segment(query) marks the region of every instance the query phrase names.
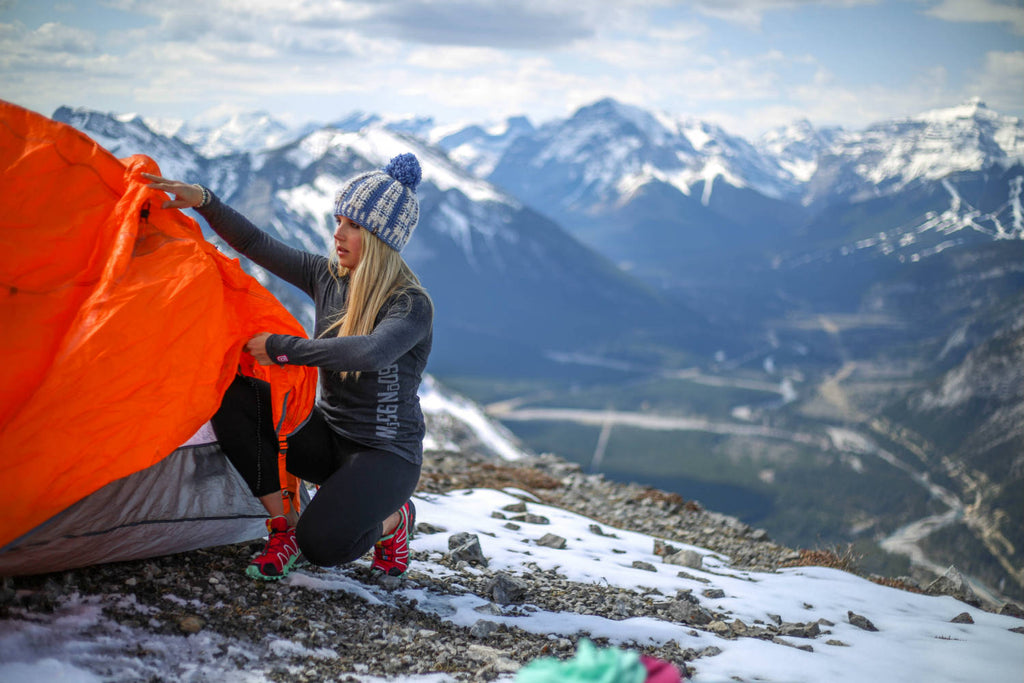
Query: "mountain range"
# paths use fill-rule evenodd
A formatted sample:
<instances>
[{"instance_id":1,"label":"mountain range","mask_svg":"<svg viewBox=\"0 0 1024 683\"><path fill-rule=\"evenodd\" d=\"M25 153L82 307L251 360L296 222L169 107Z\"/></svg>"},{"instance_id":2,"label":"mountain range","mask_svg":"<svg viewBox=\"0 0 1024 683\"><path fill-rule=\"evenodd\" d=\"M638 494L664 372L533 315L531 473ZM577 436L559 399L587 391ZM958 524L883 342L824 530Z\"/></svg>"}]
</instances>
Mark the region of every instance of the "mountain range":
<instances>
[{"instance_id":1,"label":"mountain range","mask_svg":"<svg viewBox=\"0 0 1024 683\"><path fill-rule=\"evenodd\" d=\"M435 325L436 352L431 361L441 372L486 367L500 354L509 373L529 371L557 372L543 359L542 349L574 350L581 338L600 342L646 329L661 329L670 341L680 334L661 319L693 319L697 316L648 285L627 276L601 255L571 237L546 217L496 187L465 172L436 147L388 126L374 125L352 132L330 125L281 146L209 158L178 138L157 134L140 119L61 109L54 117L77 126L119 157L144 151L157 159L164 175L201 181L279 238L314 251L325 251L332 229L333 194L348 176L385 165L391 156L406 151L415 151L424 171L418 192L422 214L416 235L404 255L430 290L438 309ZM279 293L305 324L312 324L312 310L302 297L286 289ZM616 310L622 316L616 329L610 329L600 312ZM209 139L195 141L200 149L209 144ZM223 140L225 136L210 132L210 139Z\"/></svg>"},{"instance_id":2,"label":"mountain range","mask_svg":"<svg viewBox=\"0 0 1024 683\"><path fill-rule=\"evenodd\" d=\"M853 131L816 127L804 120L748 141L709 122L651 111L605 99L538 126L523 117L453 129L421 117L394 119L356 111L328 124L291 129L260 113L212 124L159 121L61 107L53 117L81 129L119 156L142 152L154 157L165 175L204 183L263 227L299 247L320 251L328 245L334 192L351 174L382 166L398 152L414 151L422 162L421 223L405 255L433 295L438 313L430 372L484 402L507 399L522 391L611 407L656 375L703 376L698 386L760 382L793 387L798 399L741 413L770 426L796 430L856 429L902 462L908 487L922 479L938 482L960 502L961 540L972 537L985 580L1012 595L1024 594L1024 550L1018 540L1024 503L1024 438L1019 427L1020 392L987 390L976 368L1006 368L1006 378L1019 378L1020 321L1024 316L1024 123L992 111L978 100ZM829 528L809 526L802 534L848 540L867 535L879 541L937 506L934 493L911 496L902 488L891 499L909 500L899 511L873 509L870 494L829 514ZM659 405L735 422L735 394L691 406L672 389ZM773 471L760 463L760 478L742 494L785 500ZM307 325L312 312L297 294L257 273ZM836 472L836 500L853 501L847 468ZM622 445L632 453L633 468L645 455L638 440ZM932 550L947 558L961 542ZM926 397L985 396L965 402Z\"/></svg>"}]
</instances>

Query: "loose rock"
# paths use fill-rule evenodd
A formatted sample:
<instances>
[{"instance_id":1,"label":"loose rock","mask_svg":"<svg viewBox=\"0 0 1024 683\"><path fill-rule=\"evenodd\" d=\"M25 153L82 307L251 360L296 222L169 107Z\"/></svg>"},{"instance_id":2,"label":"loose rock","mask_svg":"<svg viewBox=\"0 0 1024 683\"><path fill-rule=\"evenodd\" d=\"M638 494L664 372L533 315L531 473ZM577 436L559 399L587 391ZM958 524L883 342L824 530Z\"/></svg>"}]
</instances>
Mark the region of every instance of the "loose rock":
<instances>
[{"instance_id":1,"label":"loose rock","mask_svg":"<svg viewBox=\"0 0 1024 683\"><path fill-rule=\"evenodd\" d=\"M205 622L197 616L190 616L192 615L181 618L178 623L179 630L187 634L194 634L198 633L203 629Z\"/></svg>"},{"instance_id":2,"label":"loose rock","mask_svg":"<svg viewBox=\"0 0 1024 683\"><path fill-rule=\"evenodd\" d=\"M925 593L931 595L949 595L969 604L977 607L981 605L981 601L955 566L950 566L944 574L926 587Z\"/></svg>"},{"instance_id":3,"label":"loose rock","mask_svg":"<svg viewBox=\"0 0 1024 683\"><path fill-rule=\"evenodd\" d=\"M557 535L549 533L537 540L537 545L538 545L555 549L565 549L567 544L567 539Z\"/></svg>"},{"instance_id":4,"label":"loose rock","mask_svg":"<svg viewBox=\"0 0 1024 683\"><path fill-rule=\"evenodd\" d=\"M864 630L874 632L878 631L877 627L867 618L848 610L848 618L850 623L855 626Z\"/></svg>"},{"instance_id":5,"label":"loose rock","mask_svg":"<svg viewBox=\"0 0 1024 683\"><path fill-rule=\"evenodd\" d=\"M1012 616L1018 618L1024 619L1024 609L1012 602L1008 602L1001 606L998 613L1002 615Z\"/></svg>"},{"instance_id":6,"label":"loose rock","mask_svg":"<svg viewBox=\"0 0 1024 683\"><path fill-rule=\"evenodd\" d=\"M528 592L528 588L526 583L511 576L503 572L499 572L491 581L486 584L485 591L496 602L502 604L509 604L522 602L525 598Z\"/></svg>"},{"instance_id":7,"label":"loose rock","mask_svg":"<svg viewBox=\"0 0 1024 683\"><path fill-rule=\"evenodd\" d=\"M472 625L470 629L470 635L476 638L485 639L494 634L500 627L500 625L494 622L486 620L479 620Z\"/></svg>"},{"instance_id":8,"label":"loose rock","mask_svg":"<svg viewBox=\"0 0 1024 683\"><path fill-rule=\"evenodd\" d=\"M474 534L464 532L460 532L449 537L449 557L455 562L463 561L473 565L488 566L488 560L484 555L481 547L479 537Z\"/></svg>"}]
</instances>

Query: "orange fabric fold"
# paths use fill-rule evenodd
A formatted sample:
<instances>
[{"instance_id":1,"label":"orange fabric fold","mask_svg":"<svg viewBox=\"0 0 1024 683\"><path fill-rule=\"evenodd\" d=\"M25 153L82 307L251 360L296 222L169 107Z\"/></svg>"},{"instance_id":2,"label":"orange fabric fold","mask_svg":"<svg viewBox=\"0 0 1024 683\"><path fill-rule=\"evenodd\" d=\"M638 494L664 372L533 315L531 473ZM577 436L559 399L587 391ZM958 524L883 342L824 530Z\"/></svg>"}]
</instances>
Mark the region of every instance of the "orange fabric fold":
<instances>
[{"instance_id":1,"label":"orange fabric fold","mask_svg":"<svg viewBox=\"0 0 1024 683\"><path fill-rule=\"evenodd\" d=\"M0 477L8 487L8 515L0 530L0 548L102 486L154 464L180 446L212 416L237 370L270 382L279 434L288 435L304 422L312 408L316 387L316 369L298 366L259 366L243 349L246 340L261 331L306 336L302 326L265 288L203 238L199 224L179 211L159 208L167 196L146 186L139 173L160 173L155 162L142 154L119 161L83 133L15 105L0 101L0 352Z\"/></svg>"}]
</instances>

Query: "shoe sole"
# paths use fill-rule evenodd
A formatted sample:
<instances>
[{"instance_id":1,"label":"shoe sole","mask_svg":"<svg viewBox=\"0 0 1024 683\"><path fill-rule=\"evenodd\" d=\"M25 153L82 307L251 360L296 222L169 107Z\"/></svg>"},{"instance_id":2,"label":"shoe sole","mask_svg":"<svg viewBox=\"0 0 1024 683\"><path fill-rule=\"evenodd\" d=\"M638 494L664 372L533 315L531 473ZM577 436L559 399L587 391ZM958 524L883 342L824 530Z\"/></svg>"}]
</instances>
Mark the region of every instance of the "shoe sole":
<instances>
[{"instance_id":1,"label":"shoe sole","mask_svg":"<svg viewBox=\"0 0 1024 683\"><path fill-rule=\"evenodd\" d=\"M275 576L263 574L257 565L251 564L247 567L245 572L247 576L254 579L268 581L277 581L287 577L292 569L297 566L301 554L295 556L283 567L283 571L281 575Z\"/></svg>"}]
</instances>

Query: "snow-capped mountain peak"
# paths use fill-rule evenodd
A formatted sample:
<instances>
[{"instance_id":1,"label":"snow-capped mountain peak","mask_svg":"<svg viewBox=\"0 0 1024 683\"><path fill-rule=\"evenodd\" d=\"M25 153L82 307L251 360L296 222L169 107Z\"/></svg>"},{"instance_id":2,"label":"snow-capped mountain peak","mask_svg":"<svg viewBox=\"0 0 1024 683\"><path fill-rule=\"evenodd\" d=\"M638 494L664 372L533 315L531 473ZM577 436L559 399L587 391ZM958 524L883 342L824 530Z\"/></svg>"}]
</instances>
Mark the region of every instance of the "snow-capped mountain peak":
<instances>
[{"instance_id":1,"label":"snow-capped mountain peak","mask_svg":"<svg viewBox=\"0 0 1024 683\"><path fill-rule=\"evenodd\" d=\"M428 134L429 142L446 150L450 158L476 176L486 178L492 173L495 166L512 142L520 137L532 134L536 129L526 116L514 116L497 123L437 127Z\"/></svg>"},{"instance_id":2,"label":"snow-capped mountain peak","mask_svg":"<svg viewBox=\"0 0 1024 683\"><path fill-rule=\"evenodd\" d=\"M684 195L691 195L698 183L702 184L701 199L706 204L715 184L719 179L734 187L751 187L769 197L793 197L799 192L788 173L774 160L762 154L748 142L710 123L693 119L653 113L609 99L605 99L580 109L568 119L546 123L531 135L523 135L512 143L490 177L497 183L511 188L534 187L546 176L554 186L565 189L556 197L546 198L540 190L534 200L539 206L556 200L564 211L588 205L591 212L621 207L637 191L651 183L670 185Z\"/></svg>"},{"instance_id":3,"label":"snow-capped mountain peak","mask_svg":"<svg viewBox=\"0 0 1024 683\"><path fill-rule=\"evenodd\" d=\"M807 119L801 119L790 124L767 131L755 143L758 150L766 156L776 159L778 163L797 183L806 184L812 179L818 167L819 158L828 152L842 129L836 128L816 129Z\"/></svg>"},{"instance_id":4,"label":"snow-capped mountain peak","mask_svg":"<svg viewBox=\"0 0 1024 683\"><path fill-rule=\"evenodd\" d=\"M821 158L818 178L836 178L833 182L812 184L806 197L807 203L828 200L824 195L856 200L898 191L919 180L938 180L959 172L983 170L995 164L1005 168L1024 160L1024 125L1019 118L997 114L976 98L955 107L932 110L916 116L880 122L860 132L849 132L839 135Z\"/></svg>"},{"instance_id":5,"label":"snow-capped mountain peak","mask_svg":"<svg viewBox=\"0 0 1024 683\"><path fill-rule=\"evenodd\" d=\"M930 110L922 113L915 118L924 121L947 124L959 120L980 118L991 118L1000 116L990 110L980 97L972 97L957 106Z\"/></svg>"},{"instance_id":6,"label":"snow-capped mountain peak","mask_svg":"<svg viewBox=\"0 0 1024 683\"><path fill-rule=\"evenodd\" d=\"M176 136L191 145L207 158L211 158L239 152L256 152L269 148L279 147L303 135L318 126L312 123L296 127L290 126L263 111L239 112L217 117L209 117L195 121L185 123L175 132Z\"/></svg>"},{"instance_id":7,"label":"snow-capped mountain peak","mask_svg":"<svg viewBox=\"0 0 1024 683\"><path fill-rule=\"evenodd\" d=\"M119 158L143 152L158 160L162 172L165 176L179 178L196 178L199 174L203 159L190 145L175 137L167 137L154 131L142 117L135 114L117 116L98 112L82 107L72 109L65 106L57 109L51 118L71 125L85 132L99 144Z\"/></svg>"},{"instance_id":8,"label":"snow-capped mountain peak","mask_svg":"<svg viewBox=\"0 0 1024 683\"><path fill-rule=\"evenodd\" d=\"M437 127L432 117L411 115L401 115L387 116L356 110L331 123L326 127L352 132L356 132L371 126L383 126L393 131L403 133L428 140Z\"/></svg>"},{"instance_id":9,"label":"snow-capped mountain peak","mask_svg":"<svg viewBox=\"0 0 1024 683\"><path fill-rule=\"evenodd\" d=\"M514 205L518 203L510 197L502 193L488 183L470 175L464 169L450 161L446 156L417 138L394 131L385 122L374 122L354 132L329 128L322 129L308 135L299 141L286 155L296 167L303 168L329 154L344 156L358 155L378 168L384 167L390 159L402 153L411 152L417 156L421 167L423 182L430 182L442 191L457 190L473 201L482 202L497 202Z\"/></svg>"},{"instance_id":10,"label":"snow-capped mountain peak","mask_svg":"<svg viewBox=\"0 0 1024 683\"><path fill-rule=\"evenodd\" d=\"M701 198L707 204L709 188L716 182L754 190L767 197L804 205L861 199L897 191L918 179L937 180L955 172L980 170L994 164L1009 166L1024 159L1024 127L1018 118L996 114L976 98L954 107L938 109L907 118L884 121L857 132L834 127L817 128L805 119L768 132L752 143L704 120L646 110L607 98L581 108L568 118L548 122L536 129L491 131L477 125L435 136L438 143L456 161L474 173L519 192L547 179L565 190L558 199L568 208L587 205L594 209L621 206L632 193L652 182L666 183L691 196L695 184L702 183ZM551 203L540 191L534 196L525 195L539 206Z\"/></svg>"}]
</instances>

